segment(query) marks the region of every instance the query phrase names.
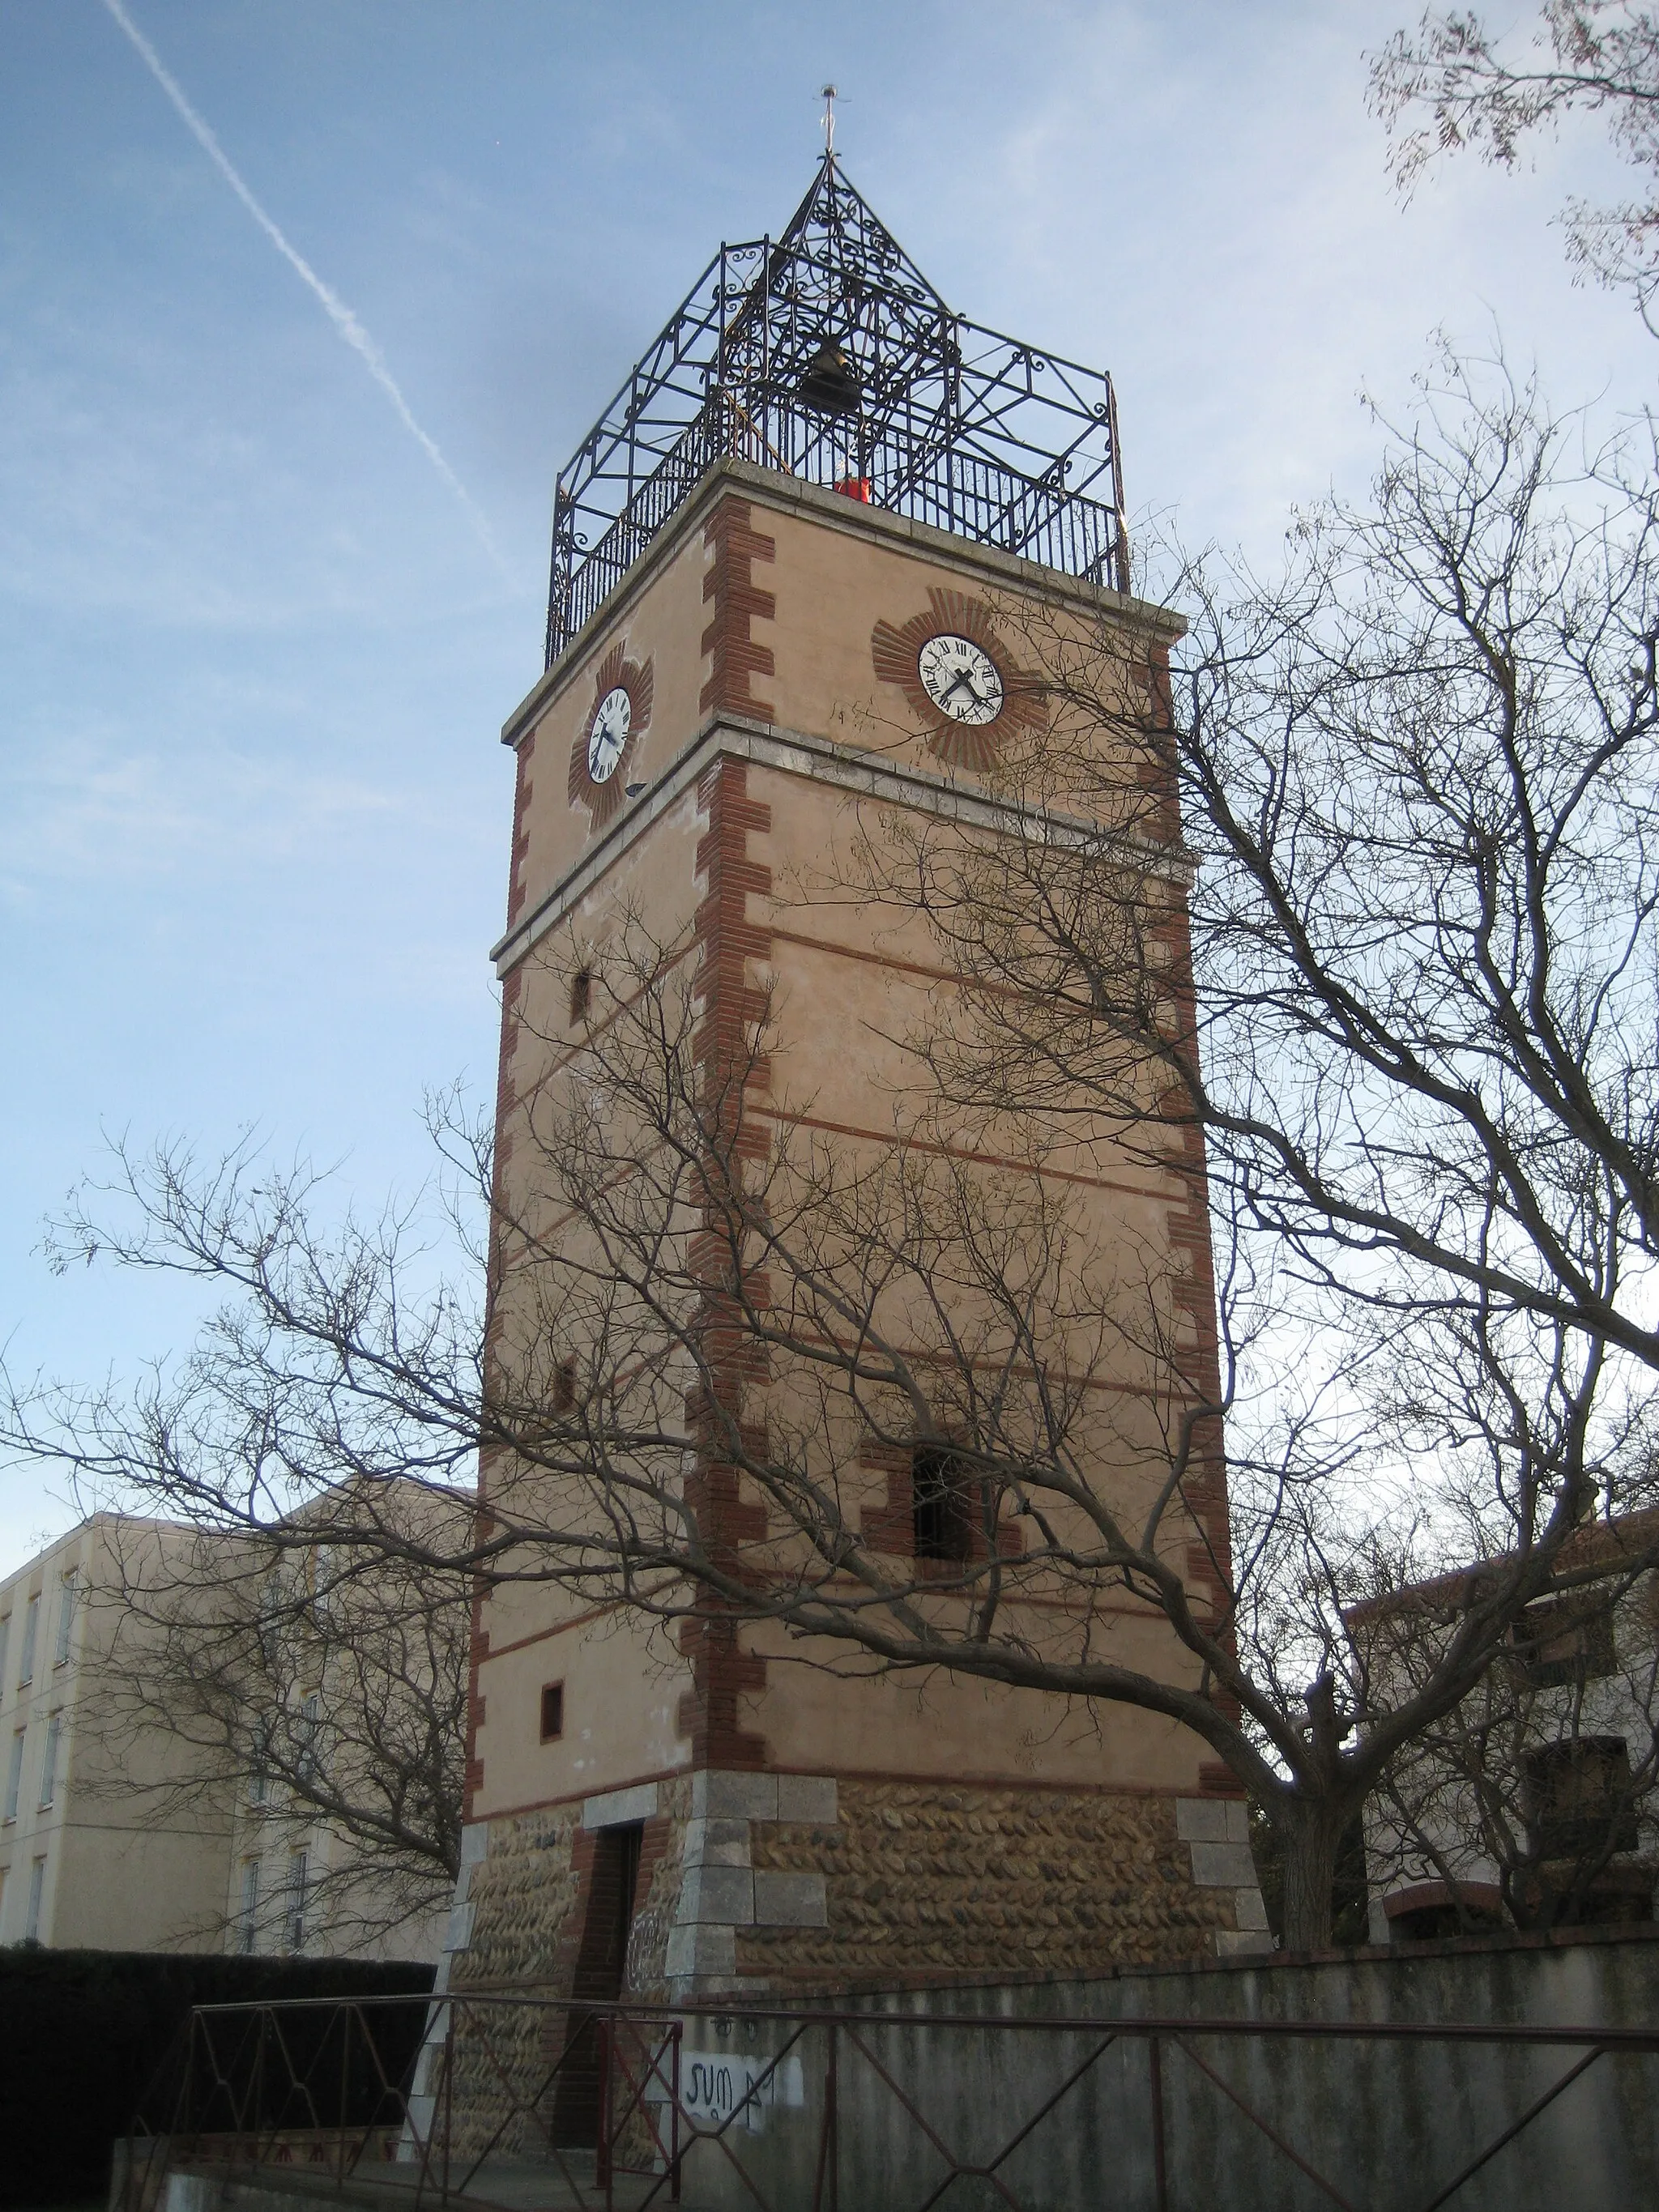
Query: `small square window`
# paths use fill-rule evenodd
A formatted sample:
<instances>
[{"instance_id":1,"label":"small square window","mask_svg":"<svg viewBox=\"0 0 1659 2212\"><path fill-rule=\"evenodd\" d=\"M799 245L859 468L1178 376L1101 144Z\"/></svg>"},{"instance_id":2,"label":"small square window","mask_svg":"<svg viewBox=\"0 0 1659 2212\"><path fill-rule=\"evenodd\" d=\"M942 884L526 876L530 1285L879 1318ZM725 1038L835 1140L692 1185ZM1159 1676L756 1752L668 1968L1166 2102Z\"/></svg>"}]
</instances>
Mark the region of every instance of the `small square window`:
<instances>
[{"instance_id":1,"label":"small square window","mask_svg":"<svg viewBox=\"0 0 1659 2212\"><path fill-rule=\"evenodd\" d=\"M564 1686L561 1681L543 1686L540 1700L540 1739L544 1743L559 1740L563 1733Z\"/></svg>"},{"instance_id":2,"label":"small square window","mask_svg":"<svg viewBox=\"0 0 1659 2212\"><path fill-rule=\"evenodd\" d=\"M592 972L585 969L576 972L572 979L570 987L569 1018L573 1025L586 1018L591 1012L592 978Z\"/></svg>"}]
</instances>

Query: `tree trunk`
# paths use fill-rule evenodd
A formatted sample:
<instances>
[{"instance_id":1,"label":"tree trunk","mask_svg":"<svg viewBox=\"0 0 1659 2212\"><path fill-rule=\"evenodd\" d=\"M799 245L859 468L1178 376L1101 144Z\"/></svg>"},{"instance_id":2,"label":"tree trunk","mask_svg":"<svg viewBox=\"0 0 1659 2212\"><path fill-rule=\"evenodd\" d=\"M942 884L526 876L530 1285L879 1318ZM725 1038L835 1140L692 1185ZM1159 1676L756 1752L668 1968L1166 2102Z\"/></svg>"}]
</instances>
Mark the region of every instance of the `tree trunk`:
<instances>
[{"instance_id":1,"label":"tree trunk","mask_svg":"<svg viewBox=\"0 0 1659 2212\"><path fill-rule=\"evenodd\" d=\"M1283 1848L1282 1942L1288 1952L1329 1948L1333 1941L1333 1899L1338 1850L1348 1816L1347 1809L1324 1803L1289 1808L1278 1818Z\"/></svg>"}]
</instances>

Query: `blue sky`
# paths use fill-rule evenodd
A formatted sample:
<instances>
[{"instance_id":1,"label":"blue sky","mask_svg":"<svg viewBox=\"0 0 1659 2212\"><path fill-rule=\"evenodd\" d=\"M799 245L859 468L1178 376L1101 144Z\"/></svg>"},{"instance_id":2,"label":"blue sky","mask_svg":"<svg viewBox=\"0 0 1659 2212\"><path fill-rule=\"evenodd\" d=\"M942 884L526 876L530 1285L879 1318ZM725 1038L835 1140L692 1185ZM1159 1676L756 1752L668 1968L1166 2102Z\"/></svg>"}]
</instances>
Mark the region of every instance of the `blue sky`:
<instances>
[{"instance_id":1,"label":"blue sky","mask_svg":"<svg viewBox=\"0 0 1659 2212\"><path fill-rule=\"evenodd\" d=\"M720 240L777 228L804 191L818 149L817 87L837 80L845 166L942 292L968 313L1115 372L1131 504L1270 556L1295 501L1363 479L1376 440L1358 393L1399 406L1435 328L1537 362L1554 399L1617 411L1649 398L1659 354L1621 301L1572 287L1550 217L1566 191L1620 189L1591 125L1571 130L1515 177L1452 164L1401 206L1364 100L1364 53L1416 9L1344 0L888 0L815 7L542 0L124 0L270 216L371 334L414 414L484 519L497 556L307 288L257 227L100 0L0 0L0 1332L14 1369L96 1379L187 1342L188 1302L94 1272L57 1280L39 1255L40 1222L113 1131L186 1133L211 1149L253 1123L279 1152L340 1162L340 1190L368 1203L426 1172L417 1110L425 1085L493 1079L495 1009L486 955L503 907L511 785L498 726L536 676L554 472ZM55 1485L0 1470L0 1572L70 1517Z\"/></svg>"}]
</instances>

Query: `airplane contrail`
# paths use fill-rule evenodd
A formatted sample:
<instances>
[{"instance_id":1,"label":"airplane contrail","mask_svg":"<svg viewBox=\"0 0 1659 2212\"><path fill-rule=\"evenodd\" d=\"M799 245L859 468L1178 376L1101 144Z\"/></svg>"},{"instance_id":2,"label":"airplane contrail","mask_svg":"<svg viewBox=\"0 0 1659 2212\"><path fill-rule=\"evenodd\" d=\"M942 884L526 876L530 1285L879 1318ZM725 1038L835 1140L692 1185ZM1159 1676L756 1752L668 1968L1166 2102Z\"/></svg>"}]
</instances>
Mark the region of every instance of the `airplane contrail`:
<instances>
[{"instance_id":1,"label":"airplane contrail","mask_svg":"<svg viewBox=\"0 0 1659 2212\"><path fill-rule=\"evenodd\" d=\"M494 540L485 518L431 436L417 422L378 347L354 313L295 249L243 179L216 138L119 0L104 0L104 6L139 55L196 139L264 234L318 299L341 337L356 353L392 404L397 414L469 515L492 561L509 584L515 581Z\"/></svg>"}]
</instances>

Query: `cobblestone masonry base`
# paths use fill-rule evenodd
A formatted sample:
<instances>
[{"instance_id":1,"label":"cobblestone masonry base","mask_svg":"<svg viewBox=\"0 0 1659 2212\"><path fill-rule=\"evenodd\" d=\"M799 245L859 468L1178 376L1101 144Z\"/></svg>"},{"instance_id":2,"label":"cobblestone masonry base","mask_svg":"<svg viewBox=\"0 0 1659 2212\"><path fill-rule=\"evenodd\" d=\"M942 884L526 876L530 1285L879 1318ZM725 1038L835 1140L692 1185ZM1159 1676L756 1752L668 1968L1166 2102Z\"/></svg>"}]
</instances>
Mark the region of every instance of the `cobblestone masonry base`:
<instances>
[{"instance_id":1,"label":"cobblestone masonry base","mask_svg":"<svg viewBox=\"0 0 1659 2212\"><path fill-rule=\"evenodd\" d=\"M626 1971L629 1993L657 1997L1017 1972L1078 1972L1231 1954L1269 1948L1242 1802L744 1772L702 1771L551 1810L514 1816L470 1829L443 1978L451 1988L568 1996L593 1834L622 1820L644 1822L647 1840Z\"/></svg>"}]
</instances>

